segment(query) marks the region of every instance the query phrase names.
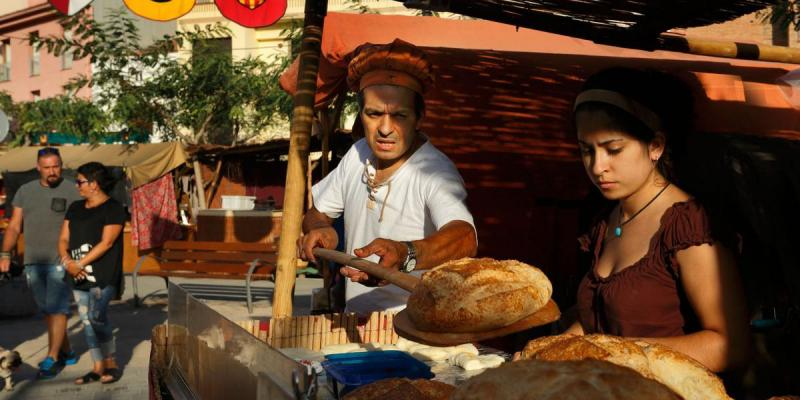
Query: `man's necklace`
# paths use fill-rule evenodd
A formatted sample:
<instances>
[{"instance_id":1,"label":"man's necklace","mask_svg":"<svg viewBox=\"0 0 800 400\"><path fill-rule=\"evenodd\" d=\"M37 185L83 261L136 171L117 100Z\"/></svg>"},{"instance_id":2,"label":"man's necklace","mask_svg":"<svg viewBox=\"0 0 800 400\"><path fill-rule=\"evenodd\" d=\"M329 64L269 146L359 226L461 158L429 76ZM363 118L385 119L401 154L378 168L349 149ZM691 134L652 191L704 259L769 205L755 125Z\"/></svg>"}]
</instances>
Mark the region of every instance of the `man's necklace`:
<instances>
[{"instance_id":1,"label":"man's necklace","mask_svg":"<svg viewBox=\"0 0 800 400\"><path fill-rule=\"evenodd\" d=\"M614 235L617 237L621 237L622 233L622 227L631 221L643 211L650 205L669 187L671 183L667 183L653 198L629 218L625 221L621 223L622 217L622 211L620 203L618 214L618 223L614 230Z\"/></svg>"},{"instance_id":2,"label":"man's necklace","mask_svg":"<svg viewBox=\"0 0 800 400\"><path fill-rule=\"evenodd\" d=\"M367 205L366 203L367 208L371 210L375 208L377 201L376 196L380 187L387 184L387 192L382 205L379 217L379 222L382 222L385 208L391 189L391 180L383 183L378 183L376 178L377 170L372 165L369 159L367 159L362 177L367 185L368 194Z\"/></svg>"}]
</instances>

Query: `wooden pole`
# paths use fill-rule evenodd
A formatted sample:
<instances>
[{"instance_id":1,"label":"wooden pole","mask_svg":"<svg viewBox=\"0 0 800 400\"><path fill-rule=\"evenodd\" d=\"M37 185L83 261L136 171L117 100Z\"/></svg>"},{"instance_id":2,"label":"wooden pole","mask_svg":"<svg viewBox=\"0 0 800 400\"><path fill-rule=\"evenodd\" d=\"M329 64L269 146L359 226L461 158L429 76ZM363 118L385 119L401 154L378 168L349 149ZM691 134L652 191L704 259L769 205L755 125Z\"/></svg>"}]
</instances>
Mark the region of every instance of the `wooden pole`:
<instances>
[{"instance_id":1,"label":"wooden pole","mask_svg":"<svg viewBox=\"0 0 800 400\"><path fill-rule=\"evenodd\" d=\"M307 0L305 4L305 13L297 87L292 118L288 165L287 169L282 228L280 237L275 288L273 300L273 317L287 317L292 315L292 291L295 284L297 239L300 237L304 206L310 135L312 128L316 90L316 83L321 52L321 42L324 19L327 12L327 0Z\"/></svg>"},{"instance_id":2,"label":"wooden pole","mask_svg":"<svg viewBox=\"0 0 800 400\"><path fill-rule=\"evenodd\" d=\"M761 61L800 64L800 50L786 47L755 44L687 37L673 34L661 34L661 49L666 50L683 52L692 54L727 58L757 60Z\"/></svg>"},{"instance_id":3,"label":"wooden pole","mask_svg":"<svg viewBox=\"0 0 800 400\"><path fill-rule=\"evenodd\" d=\"M196 186L197 187L199 206L201 210L206 209L207 207L203 180L202 173L202 169L199 162L196 158L193 162L193 166Z\"/></svg>"}]
</instances>

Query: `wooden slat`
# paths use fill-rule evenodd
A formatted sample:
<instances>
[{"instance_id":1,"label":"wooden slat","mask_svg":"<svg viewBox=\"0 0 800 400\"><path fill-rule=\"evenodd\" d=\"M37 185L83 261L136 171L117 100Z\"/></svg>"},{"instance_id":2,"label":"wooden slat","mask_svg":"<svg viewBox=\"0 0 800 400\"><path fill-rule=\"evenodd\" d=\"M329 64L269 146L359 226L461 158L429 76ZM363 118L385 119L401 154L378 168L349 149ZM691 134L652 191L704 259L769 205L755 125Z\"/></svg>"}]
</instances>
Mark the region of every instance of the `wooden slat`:
<instances>
[{"instance_id":1,"label":"wooden slat","mask_svg":"<svg viewBox=\"0 0 800 400\"><path fill-rule=\"evenodd\" d=\"M276 253L262 252L231 252L209 251L163 251L161 258L170 261L197 260L223 261L248 263L258 258L263 263L275 264L277 258Z\"/></svg>"},{"instance_id":2,"label":"wooden slat","mask_svg":"<svg viewBox=\"0 0 800 400\"><path fill-rule=\"evenodd\" d=\"M170 277L193 278L229 279L235 279L239 280L243 279L243 274L215 273L207 273L188 271L170 271L166 272L149 273L151 272L137 274L140 276L149 276ZM252 274L251 280L266 280L272 278L272 273L263 271Z\"/></svg>"},{"instance_id":3,"label":"wooden slat","mask_svg":"<svg viewBox=\"0 0 800 400\"><path fill-rule=\"evenodd\" d=\"M204 273L215 273L238 274L243 275L248 271L249 267L247 264L242 264L206 263L190 263L166 262L161 265L163 271L192 271ZM274 265L263 265L254 272L255 273L263 274L268 273L274 270Z\"/></svg>"},{"instance_id":4,"label":"wooden slat","mask_svg":"<svg viewBox=\"0 0 800 400\"><path fill-rule=\"evenodd\" d=\"M258 252L277 252L275 244L263 243L220 242L194 241L167 241L163 247L164 250L203 250L210 251L214 250L221 251Z\"/></svg>"}]
</instances>

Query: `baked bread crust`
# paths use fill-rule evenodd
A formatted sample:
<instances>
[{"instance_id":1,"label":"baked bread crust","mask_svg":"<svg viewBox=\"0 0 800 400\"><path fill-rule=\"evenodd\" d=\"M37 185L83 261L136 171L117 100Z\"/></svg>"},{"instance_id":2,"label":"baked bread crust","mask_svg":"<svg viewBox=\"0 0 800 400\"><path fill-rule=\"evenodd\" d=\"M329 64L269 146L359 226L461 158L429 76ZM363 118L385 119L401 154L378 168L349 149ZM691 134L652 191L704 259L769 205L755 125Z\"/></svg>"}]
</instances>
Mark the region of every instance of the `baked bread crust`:
<instances>
[{"instance_id":1,"label":"baked bread crust","mask_svg":"<svg viewBox=\"0 0 800 400\"><path fill-rule=\"evenodd\" d=\"M344 400L444 400L448 399L455 389L453 386L440 382L423 379L411 380L404 378L389 378L374 382L370 384L359 387L344 396Z\"/></svg>"},{"instance_id":2,"label":"baked bread crust","mask_svg":"<svg viewBox=\"0 0 800 400\"><path fill-rule=\"evenodd\" d=\"M590 359L594 359L606 361L633 369L648 378L654 378L649 366L647 357L641 347L634 343L615 336L601 335L592 335L580 336L574 335L566 336L562 335L540 338L530 341L522 351L521 359L535 359L547 361L556 361Z\"/></svg>"},{"instance_id":3,"label":"baked bread crust","mask_svg":"<svg viewBox=\"0 0 800 400\"><path fill-rule=\"evenodd\" d=\"M552 285L543 272L537 268L515 260L496 260L489 258L462 258L441 265L424 274L409 298L407 309L409 317L417 329L424 331L456 333L487 331L507 326L534 313L546 305L552 295Z\"/></svg>"},{"instance_id":4,"label":"baked bread crust","mask_svg":"<svg viewBox=\"0 0 800 400\"><path fill-rule=\"evenodd\" d=\"M695 360L666 346L640 341L634 341L614 336L597 334L581 336L567 334L538 338L529 342L520 354L520 359L527 360L531 359L550 361L597 359L632 368L643 376L652 378L662 383L687 400L700 399L730 399L721 380L717 376Z\"/></svg>"},{"instance_id":5,"label":"baked bread crust","mask_svg":"<svg viewBox=\"0 0 800 400\"><path fill-rule=\"evenodd\" d=\"M681 398L661 383L643 377L631 369L603 361L588 359L582 360L553 362L530 360L508 363L471 378L460 385L451 398L453 400L513 399L548 400L597 399L595 400L628 399L676 400Z\"/></svg>"}]
</instances>

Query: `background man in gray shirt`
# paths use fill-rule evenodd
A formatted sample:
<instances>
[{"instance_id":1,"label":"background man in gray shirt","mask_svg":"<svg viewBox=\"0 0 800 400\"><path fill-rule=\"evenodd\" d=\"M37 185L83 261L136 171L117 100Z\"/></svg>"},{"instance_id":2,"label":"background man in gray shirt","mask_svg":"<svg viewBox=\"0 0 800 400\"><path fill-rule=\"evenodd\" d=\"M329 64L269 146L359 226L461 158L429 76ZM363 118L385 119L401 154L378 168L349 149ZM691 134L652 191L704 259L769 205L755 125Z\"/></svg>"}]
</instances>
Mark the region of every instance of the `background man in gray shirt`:
<instances>
[{"instance_id":1,"label":"background man in gray shirt","mask_svg":"<svg viewBox=\"0 0 800 400\"><path fill-rule=\"evenodd\" d=\"M71 350L66 333L66 325L70 312L71 290L65 279L65 270L59 258L57 246L60 228L63 223L65 213L71 203L80 199L75 183L62 179L62 161L56 148L42 148L37 155L37 169L41 179L21 185L12 202L13 212L0 249L0 273L9 271L10 262L10 252L17 242L20 232L24 230L24 257L25 271L37 304L44 314L48 328L49 347L48 356L40 364L39 378L45 379L54 377L64 365L70 365L77 362L77 356Z\"/></svg>"}]
</instances>

